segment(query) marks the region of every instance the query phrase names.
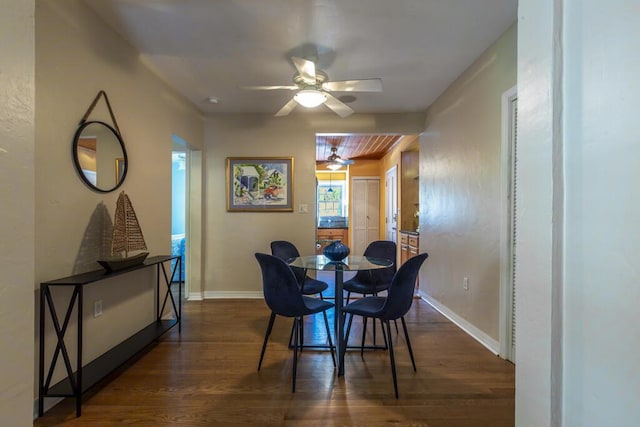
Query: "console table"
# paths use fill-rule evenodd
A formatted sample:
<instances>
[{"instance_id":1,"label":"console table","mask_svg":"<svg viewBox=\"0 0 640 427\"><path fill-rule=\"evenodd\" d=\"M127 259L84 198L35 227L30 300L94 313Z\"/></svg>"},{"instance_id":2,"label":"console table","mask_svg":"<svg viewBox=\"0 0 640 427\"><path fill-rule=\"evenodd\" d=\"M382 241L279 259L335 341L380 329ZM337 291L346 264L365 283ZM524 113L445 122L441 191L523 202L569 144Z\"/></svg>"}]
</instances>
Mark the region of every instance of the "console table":
<instances>
[{"instance_id":1,"label":"console table","mask_svg":"<svg viewBox=\"0 0 640 427\"><path fill-rule=\"evenodd\" d=\"M180 332L181 328L182 291L181 256L162 255L147 258L142 264L109 273L104 270L98 270L41 283L39 321L40 330L39 341L39 393L38 410L39 416L44 415L44 397L76 397L76 416L81 416L81 398L83 393L177 324ZM156 289L155 302L156 320L83 367L82 361L83 345L83 291L85 286L110 278L153 266L156 266ZM68 350L64 340L74 307L77 307L77 354L74 372ZM51 318L57 339L57 343L49 365L48 372L45 379L45 317L47 310ZM58 287L73 288L61 323L52 296L52 289ZM68 376L51 386L52 375L61 355ZM162 320L161 316L169 301L176 319ZM177 272L178 279L178 300L177 305L172 292L172 284ZM162 308L160 307L161 275L166 286L163 296ZM175 264L169 277L164 264L176 260Z\"/></svg>"}]
</instances>

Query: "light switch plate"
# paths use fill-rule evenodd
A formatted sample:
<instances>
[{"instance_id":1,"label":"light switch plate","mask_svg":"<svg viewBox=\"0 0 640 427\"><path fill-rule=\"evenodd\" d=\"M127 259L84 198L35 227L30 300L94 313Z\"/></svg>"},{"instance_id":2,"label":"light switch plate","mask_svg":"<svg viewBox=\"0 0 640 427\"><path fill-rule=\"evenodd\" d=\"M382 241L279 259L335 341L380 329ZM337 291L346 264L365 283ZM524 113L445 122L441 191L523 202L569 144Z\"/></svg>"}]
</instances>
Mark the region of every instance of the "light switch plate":
<instances>
[{"instance_id":1,"label":"light switch plate","mask_svg":"<svg viewBox=\"0 0 640 427\"><path fill-rule=\"evenodd\" d=\"M102 300L98 300L94 302L94 318L96 318L102 315Z\"/></svg>"},{"instance_id":2,"label":"light switch plate","mask_svg":"<svg viewBox=\"0 0 640 427\"><path fill-rule=\"evenodd\" d=\"M308 213L308 205L306 204L299 204L299 213Z\"/></svg>"}]
</instances>

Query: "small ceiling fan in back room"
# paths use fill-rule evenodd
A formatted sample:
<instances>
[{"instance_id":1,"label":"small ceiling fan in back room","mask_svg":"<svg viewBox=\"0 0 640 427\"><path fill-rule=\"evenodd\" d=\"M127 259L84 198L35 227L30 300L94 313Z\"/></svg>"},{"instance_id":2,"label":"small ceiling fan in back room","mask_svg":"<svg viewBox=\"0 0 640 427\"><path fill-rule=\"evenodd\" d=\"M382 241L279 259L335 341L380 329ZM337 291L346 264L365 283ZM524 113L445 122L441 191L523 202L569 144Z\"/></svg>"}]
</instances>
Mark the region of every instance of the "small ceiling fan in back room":
<instances>
[{"instance_id":1,"label":"small ceiling fan in back room","mask_svg":"<svg viewBox=\"0 0 640 427\"><path fill-rule=\"evenodd\" d=\"M280 109L275 115L277 117L287 115L299 104L307 108L314 108L323 104L340 116L346 117L354 113L354 110L334 96L331 92L382 92L382 80L378 78L354 80L330 81L326 73L316 68L316 64L312 61L298 57L292 56L292 61L297 71L293 78L294 85L286 86L243 86L242 89L255 90L288 90L297 91L293 98Z\"/></svg>"},{"instance_id":2,"label":"small ceiling fan in back room","mask_svg":"<svg viewBox=\"0 0 640 427\"><path fill-rule=\"evenodd\" d=\"M324 164L328 169L333 170L337 170L345 166L353 164L354 162L353 160L343 159L337 154L337 147L333 146L331 149L331 153L326 160L316 162L319 164Z\"/></svg>"}]
</instances>

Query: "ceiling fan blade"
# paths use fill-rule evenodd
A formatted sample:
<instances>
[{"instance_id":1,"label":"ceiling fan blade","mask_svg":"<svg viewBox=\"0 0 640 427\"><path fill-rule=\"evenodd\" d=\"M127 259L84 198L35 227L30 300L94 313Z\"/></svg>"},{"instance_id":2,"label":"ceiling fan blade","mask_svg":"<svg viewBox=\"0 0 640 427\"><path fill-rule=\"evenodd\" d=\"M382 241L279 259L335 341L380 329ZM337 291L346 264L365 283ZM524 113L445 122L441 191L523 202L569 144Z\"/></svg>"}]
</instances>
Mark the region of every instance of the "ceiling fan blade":
<instances>
[{"instance_id":1,"label":"ceiling fan blade","mask_svg":"<svg viewBox=\"0 0 640 427\"><path fill-rule=\"evenodd\" d=\"M337 154L337 148L338 147L334 146L331 149L331 153L326 160L318 161L318 163L334 164L343 166L353 164L354 162L353 160L343 159Z\"/></svg>"},{"instance_id":2,"label":"ceiling fan blade","mask_svg":"<svg viewBox=\"0 0 640 427\"><path fill-rule=\"evenodd\" d=\"M250 90L295 90L299 89L298 86L290 85L286 86L240 86L241 89Z\"/></svg>"},{"instance_id":3,"label":"ceiling fan blade","mask_svg":"<svg viewBox=\"0 0 640 427\"><path fill-rule=\"evenodd\" d=\"M291 99L288 103L283 106L275 115L277 117L285 116L289 114L298 104L294 99Z\"/></svg>"},{"instance_id":4,"label":"ceiling fan blade","mask_svg":"<svg viewBox=\"0 0 640 427\"><path fill-rule=\"evenodd\" d=\"M354 164L354 162L353 160L338 158L334 160L333 163L337 163L343 165L349 165Z\"/></svg>"},{"instance_id":5,"label":"ceiling fan blade","mask_svg":"<svg viewBox=\"0 0 640 427\"><path fill-rule=\"evenodd\" d=\"M349 165L353 164L356 162L353 160L348 159L344 159L337 157L339 158L328 160L330 159L324 160L317 160L316 163L321 164L330 164Z\"/></svg>"},{"instance_id":6,"label":"ceiling fan blade","mask_svg":"<svg viewBox=\"0 0 640 427\"><path fill-rule=\"evenodd\" d=\"M355 112L348 106L330 94L325 91L326 98L325 105L332 110L341 117L347 117Z\"/></svg>"},{"instance_id":7,"label":"ceiling fan blade","mask_svg":"<svg viewBox=\"0 0 640 427\"><path fill-rule=\"evenodd\" d=\"M333 91L356 92L382 92L382 80L378 78L375 79L352 80L338 81L332 81L323 83L322 88L326 90Z\"/></svg>"},{"instance_id":8,"label":"ceiling fan blade","mask_svg":"<svg viewBox=\"0 0 640 427\"><path fill-rule=\"evenodd\" d=\"M292 57L292 60L295 66L304 82L310 85L316 85L316 76L315 63L311 61L302 58L296 57Z\"/></svg>"}]
</instances>

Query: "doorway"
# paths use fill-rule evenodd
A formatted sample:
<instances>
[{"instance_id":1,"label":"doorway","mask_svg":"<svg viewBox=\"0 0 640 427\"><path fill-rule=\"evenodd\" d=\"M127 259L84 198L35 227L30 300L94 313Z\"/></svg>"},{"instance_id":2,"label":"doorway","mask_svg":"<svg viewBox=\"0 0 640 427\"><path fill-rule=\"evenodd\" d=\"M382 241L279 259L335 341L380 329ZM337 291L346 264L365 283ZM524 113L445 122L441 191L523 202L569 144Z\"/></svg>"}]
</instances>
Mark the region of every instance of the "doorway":
<instances>
[{"instance_id":1,"label":"doorway","mask_svg":"<svg viewBox=\"0 0 640 427\"><path fill-rule=\"evenodd\" d=\"M351 221L352 227L352 253L355 255L362 255L369 243L379 239L380 233L380 208L379 204L380 196L380 178L376 177L372 178L357 177L352 179L352 217Z\"/></svg>"},{"instance_id":2,"label":"doorway","mask_svg":"<svg viewBox=\"0 0 640 427\"><path fill-rule=\"evenodd\" d=\"M185 272L186 232L186 206L187 172L187 155L186 148L178 150L172 151L172 199L171 232L171 255L175 255L180 256L181 262L181 268L180 275L176 274L173 281L184 283L185 279ZM173 259L172 264L172 272L177 261Z\"/></svg>"},{"instance_id":3,"label":"doorway","mask_svg":"<svg viewBox=\"0 0 640 427\"><path fill-rule=\"evenodd\" d=\"M184 299L199 300L204 299L203 278L203 255L204 251L203 230L204 207L203 200L203 154L201 150L194 148L180 137L174 134L172 138L172 204L171 245L172 253L181 256L182 264L182 282ZM176 282L178 278L177 272L175 278Z\"/></svg>"},{"instance_id":4,"label":"doorway","mask_svg":"<svg viewBox=\"0 0 640 427\"><path fill-rule=\"evenodd\" d=\"M398 216L397 179L397 166L394 166L387 170L385 176L385 234L386 240L397 243L397 220Z\"/></svg>"}]
</instances>

